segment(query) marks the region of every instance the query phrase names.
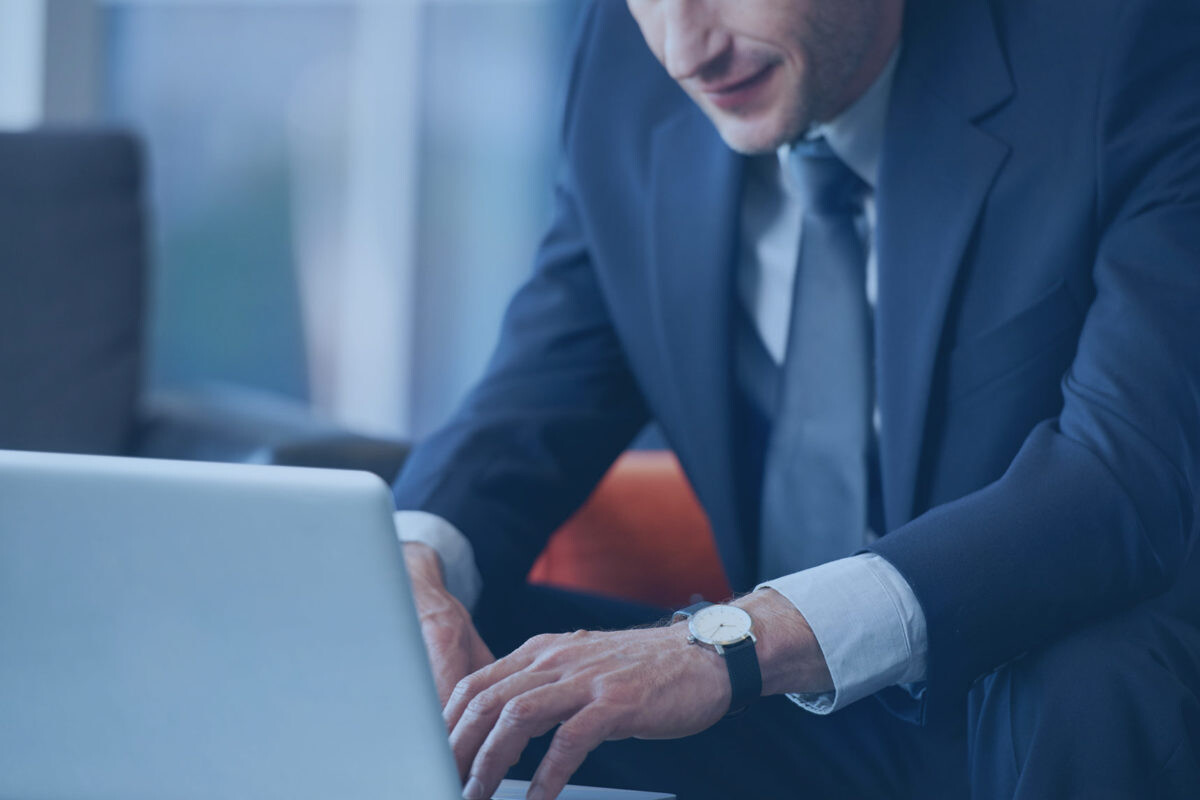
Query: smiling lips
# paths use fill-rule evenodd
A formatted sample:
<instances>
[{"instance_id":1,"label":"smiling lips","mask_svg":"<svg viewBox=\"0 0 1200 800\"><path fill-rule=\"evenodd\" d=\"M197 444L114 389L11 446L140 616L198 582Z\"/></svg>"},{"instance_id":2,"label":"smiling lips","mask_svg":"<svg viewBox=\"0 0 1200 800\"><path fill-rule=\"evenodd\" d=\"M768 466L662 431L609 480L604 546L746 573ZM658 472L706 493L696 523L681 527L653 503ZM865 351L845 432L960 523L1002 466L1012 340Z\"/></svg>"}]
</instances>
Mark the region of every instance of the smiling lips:
<instances>
[{"instance_id":1,"label":"smiling lips","mask_svg":"<svg viewBox=\"0 0 1200 800\"><path fill-rule=\"evenodd\" d=\"M700 86L701 90L708 99L716 106L727 111L733 111L753 101L765 87L776 68L777 64L768 64L747 77L714 86Z\"/></svg>"}]
</instances>

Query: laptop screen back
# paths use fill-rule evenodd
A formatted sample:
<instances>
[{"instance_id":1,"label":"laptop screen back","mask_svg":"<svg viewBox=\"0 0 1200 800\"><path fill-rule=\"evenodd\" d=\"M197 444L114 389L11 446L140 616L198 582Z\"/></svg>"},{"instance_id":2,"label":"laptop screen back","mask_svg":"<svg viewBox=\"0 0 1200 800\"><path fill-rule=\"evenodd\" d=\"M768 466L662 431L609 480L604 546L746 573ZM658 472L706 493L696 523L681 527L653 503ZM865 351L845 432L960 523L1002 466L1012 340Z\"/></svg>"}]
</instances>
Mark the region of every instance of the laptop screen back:
<instances>
[{"instance_id":1,"label":"laptop screen back","mask_svg":"<svg viewBox=\"0 0 1200 800\"><path fill-rule=\"evenodd\" d=\"M390 495L384 483L364 473L0 452L0 796L30 798L155 798L456 798L460 793L392 524Z\"/></svg>"}]
</instances>

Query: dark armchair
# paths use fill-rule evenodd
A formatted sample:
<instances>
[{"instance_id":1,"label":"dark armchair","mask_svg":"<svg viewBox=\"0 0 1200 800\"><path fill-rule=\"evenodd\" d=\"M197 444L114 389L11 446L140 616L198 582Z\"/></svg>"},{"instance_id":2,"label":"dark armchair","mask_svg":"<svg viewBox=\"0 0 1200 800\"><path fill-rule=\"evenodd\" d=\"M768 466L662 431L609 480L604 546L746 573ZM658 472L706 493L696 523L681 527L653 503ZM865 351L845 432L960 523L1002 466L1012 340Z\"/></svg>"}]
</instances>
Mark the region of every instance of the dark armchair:
<instances>
[{"instance_id":1,"label":"dark armchair","mask_svg":"<svg viewBox=\"0 0 1200 800\"><path fill-rule=\"evenodd\" d=\"M143 390L148 232L144 210L142 156L136 139L125 133L99 131L42 131L0 135L0 448L368 469L391 481L408 454L407 444L355 435L314 417L298 403L255 391L216 385L148 397Z\"/></svg>"}]
</instances>

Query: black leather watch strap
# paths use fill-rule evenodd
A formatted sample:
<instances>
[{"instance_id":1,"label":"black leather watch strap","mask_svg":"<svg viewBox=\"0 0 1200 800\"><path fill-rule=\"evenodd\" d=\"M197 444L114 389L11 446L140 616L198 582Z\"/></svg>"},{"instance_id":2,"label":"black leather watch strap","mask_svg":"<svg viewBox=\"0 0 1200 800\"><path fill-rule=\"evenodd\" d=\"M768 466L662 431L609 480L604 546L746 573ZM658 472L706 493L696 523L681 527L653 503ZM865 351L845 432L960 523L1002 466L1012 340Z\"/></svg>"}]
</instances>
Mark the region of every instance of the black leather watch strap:
<instances>
[{"instance_id":1,"label":"black leather watch strap","mask_svg":"<svg viewBox=\"0 0 1200 800\"><path fill-rule=\"evenodd\" d=\"M708 601L700 601L674 612L672 620L677 622L679 618L689 618L700 610L714 604Z\"/></svg>"},{"instance_id":2,"label":"black leather watch strap","mask_svg":"<svg viewBox=\"0 0 1200 800\"><path fill-rule=\"evenodd\" d=\"M761 696L762 690L762 678L754 641L748 638L724 648L724 656L731 683L732 693L729 715L735 715L740 713Z\"/></svg>"}]
</instances>

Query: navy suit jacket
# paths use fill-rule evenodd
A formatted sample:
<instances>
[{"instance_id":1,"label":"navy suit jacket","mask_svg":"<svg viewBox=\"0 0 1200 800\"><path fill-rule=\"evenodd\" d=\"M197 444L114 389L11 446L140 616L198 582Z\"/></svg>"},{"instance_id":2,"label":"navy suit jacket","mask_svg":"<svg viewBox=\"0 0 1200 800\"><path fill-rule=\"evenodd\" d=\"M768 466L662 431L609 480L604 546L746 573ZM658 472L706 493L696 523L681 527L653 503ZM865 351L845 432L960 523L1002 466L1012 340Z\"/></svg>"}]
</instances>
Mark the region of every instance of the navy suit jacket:
<instances>
[{"instance_id":1,"label":"navy suit jacket","mask_svg":"<svg viewBox=\"0 0 1200 800\"><path fill-rule=\"evenodd\" d=\"M876 318L877 388L882 419L881 462L887 534L872 547L905 575L925 611L929 636L928 687L919 717L938 699L956 704L972 681L1025 651L1160 592L1176 578L1196 536L1200 450L1200 5L1182 0L910 0L887 124L877 191L879 284ZM395 488L398 505L441 514L471 539L488 593L523 577L552 530L578 506L613 459L650 418L660 423L708 514L732 586L745 591L754 583L755 534L745 523L753 499L736 490L731 329L743 159L726 148L710 123L651 56L623 2L597 0L586 13L565 111L555 219L538 252L534 274L512 302L487 374L446 426L417 448Z\"/></svg>"}]
</instances>

